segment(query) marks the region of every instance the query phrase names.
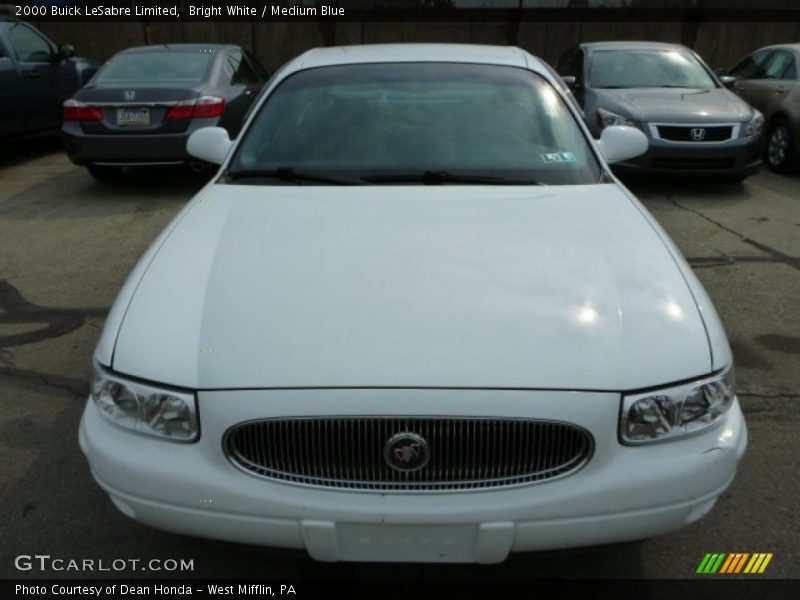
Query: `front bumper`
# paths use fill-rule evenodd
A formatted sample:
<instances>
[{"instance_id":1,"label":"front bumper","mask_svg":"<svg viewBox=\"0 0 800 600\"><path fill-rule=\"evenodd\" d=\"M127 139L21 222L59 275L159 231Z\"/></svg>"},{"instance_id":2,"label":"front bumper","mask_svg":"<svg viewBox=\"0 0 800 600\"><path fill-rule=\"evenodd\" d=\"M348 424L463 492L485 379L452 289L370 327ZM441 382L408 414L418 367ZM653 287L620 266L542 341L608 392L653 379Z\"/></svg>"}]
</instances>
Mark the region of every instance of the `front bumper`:
<instances>
[{"instance_id":1,"label":"front bumper","mask_svg":"<svg viewBox=\"0 0 800 600\"><path fill-rule=\"evenodd\" d=\"M93 475L122 513L141 522L167 531L237 542L307 550L313 558L330 561L500 562L512 551L528 551L583 546L641 539L672 531L703 517L730 483L747 443L746 426L737 400L721 425L699 436L647 447L620 446L616 436L620 395L604 393L533 392L441 390L328 390L310 399L306 391L292 390L199 393L202 438L195 444L172 443L125 432L107 421L91 401L87 403L80 429L80 445L89 460ZM529 417L533 405L537 417L574 422L594 433L595 454L583 469L564 479L506 489L443 492L380 492L319 489L263 480L237 470L223 454L221 440L226 428L245 420L281 415L302 416L338 414L396 414L398 405L408 414L485 416L489 405L492 416Z\"/></svg>"},{"instance_id":2,"label":"front bumper","mask_svg":"<svg viewBox=\"0 0 800 600\"><path fill-rule=\"evenodd\" d=\"M760 136L738 138L725 142L707 144L686 142L672 142L653 137L648 133L649 146L647 152L633 159L611 165L614 172L620 174L649 173L694 173L705 175L749 176L756 173L761 165L763 144Z\"/></svg>"}]
</instances>

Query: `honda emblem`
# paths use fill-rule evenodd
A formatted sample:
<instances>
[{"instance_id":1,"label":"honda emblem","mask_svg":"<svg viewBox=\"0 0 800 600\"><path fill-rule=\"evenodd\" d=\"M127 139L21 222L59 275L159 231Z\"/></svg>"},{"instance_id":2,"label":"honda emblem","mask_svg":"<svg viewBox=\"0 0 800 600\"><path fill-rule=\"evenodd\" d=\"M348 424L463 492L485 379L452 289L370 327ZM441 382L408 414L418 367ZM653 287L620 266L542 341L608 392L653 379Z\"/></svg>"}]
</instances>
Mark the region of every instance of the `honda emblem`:
<instances>
[{"instance_id":1,"label":"honda emblem","mask_svg":"<svg viewBox=\"0 0 800 600\"><path fill-rule=\"evenodd\" d=\"M704 128L691 128L691 137L692 141L702 141L705 139L706 131Z\"/></svg>"}]
</instances>

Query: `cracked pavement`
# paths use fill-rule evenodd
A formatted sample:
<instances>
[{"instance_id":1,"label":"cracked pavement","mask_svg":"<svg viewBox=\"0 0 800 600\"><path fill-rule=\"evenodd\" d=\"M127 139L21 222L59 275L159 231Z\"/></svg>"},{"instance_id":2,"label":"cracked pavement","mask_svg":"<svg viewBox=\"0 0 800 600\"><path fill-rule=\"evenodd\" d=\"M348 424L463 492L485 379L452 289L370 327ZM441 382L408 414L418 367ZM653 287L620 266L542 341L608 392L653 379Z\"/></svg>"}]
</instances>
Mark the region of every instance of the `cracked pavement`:
<instances>
[{"instance_id":1,"label":"cracked pavement","mask_svg":"<svg viewBox=\"0 0 800 600\"><path fill-rule=\"evenodd\" d=\"M0 577L21 576L13 568L13 557L21 553L111 560L119 557L195 559L195 576L368 577L408 577L408 566L313 563L301 554L180 537L140 526L118 513L92 480L77 444L77 428L88 387L91 356L107 310L132 266L154 237L203 183L203 177L178 170L139 172L123 183L108 187L94 182L83 169L72 166L60 149L60 139L43 137L13 143L13 149L0 150L0 496L6 508L0 526ZM740 185L703 183L685 179L631 181L629 186L661 223L696 270L724 322L736 359L738 393L748 420L750 445L735 482L712 513L691 527L644 543L567 552L514 556L497 566L414 566L416 577L691 577L705 552L774 552L766 577L800 577L800 504L798 410L800 396L800 176L780 176L764 171Z\"/></svg>"}]
</instances>

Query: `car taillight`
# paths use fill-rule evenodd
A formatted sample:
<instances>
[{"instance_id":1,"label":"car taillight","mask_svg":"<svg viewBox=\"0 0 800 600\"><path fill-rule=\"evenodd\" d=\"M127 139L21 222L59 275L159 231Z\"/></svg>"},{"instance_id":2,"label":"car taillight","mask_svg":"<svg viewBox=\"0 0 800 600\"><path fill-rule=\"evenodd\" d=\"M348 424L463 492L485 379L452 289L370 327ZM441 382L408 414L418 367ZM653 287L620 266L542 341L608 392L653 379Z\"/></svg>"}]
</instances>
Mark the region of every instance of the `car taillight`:
<instances>
[{"instance_id":1,"label":"car taillight","mask_svg":"<svg viewBox=\"0 0 800 600\"><path fill-rule=\"evenodd\" d=\"M193 115L194 118L208 118L221 116L224 112L225 102L224 98L209 96L202 96L196 103Z\"/></svg>"},{"instance_id":2,"label":"car taillight","mask_svg":"<svg viewBox=\"0 0 800 600\"><path fill-rule=\"evenodd\" d=\"M177 119L188 119L192 118L194 106L193 104L181 104L170 107L166 114L165 118L170 120Z\"/></svg>"},{"instance_id":3,"label":"car taillight","mask_svg":"<svg viewBox=\"0 0 800 600\"><path fill-rule=\"evenodd\" d=\"M169 119L213 118L221 116L224 112L225 102L224 98L212 96L203 96L193 103L182 103L171 107L165 117Z\"/></svg>"},{"instance_id":4,"label":"car taillight","mask_svg":"<svg viewBox=\"0 0 800 600\"><path fill-rule=\"evenodd\" d=\"M78 101L72 100L66 100L63 105L63 119L66 121L99 121L103 119L103 114L100 108L87 105Z\"/></svg>"}]
</instances>

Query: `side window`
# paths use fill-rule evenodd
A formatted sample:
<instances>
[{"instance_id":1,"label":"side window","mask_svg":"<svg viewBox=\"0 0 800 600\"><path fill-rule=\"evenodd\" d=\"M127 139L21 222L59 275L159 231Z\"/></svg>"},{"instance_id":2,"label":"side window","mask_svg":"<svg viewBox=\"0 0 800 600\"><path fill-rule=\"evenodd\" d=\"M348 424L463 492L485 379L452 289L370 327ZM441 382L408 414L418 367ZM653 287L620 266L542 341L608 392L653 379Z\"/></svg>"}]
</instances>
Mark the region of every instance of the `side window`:
<instances>
[{"instance_id":1,"label":"side window","mask_svg":"<svg viewBox=\"0 0 800 600\"><path fill-rule=\"evenodd\" d=\"M230 85L247 85L257 82L257 78L254 74L247 61L243 57L242 52L236 51L231 53L226 57L225 72L230 78Z\"/></svg>"},{"instance_id":2,"label":"side window","mask_svg":"<svg viewBox=\"0 0 800 600\"><path fill-rule=\"evenodd\" d=\"M759 79L764 78L764 67L768 59L773 54L773 50L760 50L749 56L742 61L730 70L729 74L738 79Z\"/></svg>"},{"instance_id":3,"label":"side window","mask_svg":"<svg viewBox=\"0 0 800 600\"><path fill-rule=\"evenodd\" d=\"M798 80L798 74L797 69L796 60L794 56L792 56L792 60L786 71L785 71L783 75L783 79L792 80Z\"/></svg>"},{"instance_id":4,"label":"side window","mask_svg":"<svg viewBox=\"0 0 800 600\"><path fill-rule=\"evenodd\" d=\"M764 71L764 78L769 79L795 79L797 75L794 56L791 52L784 50L776 50L773 54L766 65Z\"/></svg>"},{"instance_id":5,"label":"side window","mask_svg":"<svg viewBox=\"0 0 800 600\"><path fill-rule=\"evenodd\" d=\"M49 62L52 55L52 48L49 42L41 35L32 28L24 23L18 22L4 22L2 24L8 33L8 37L19 61L24 62Z\"/></svg>"}]
</instances>

